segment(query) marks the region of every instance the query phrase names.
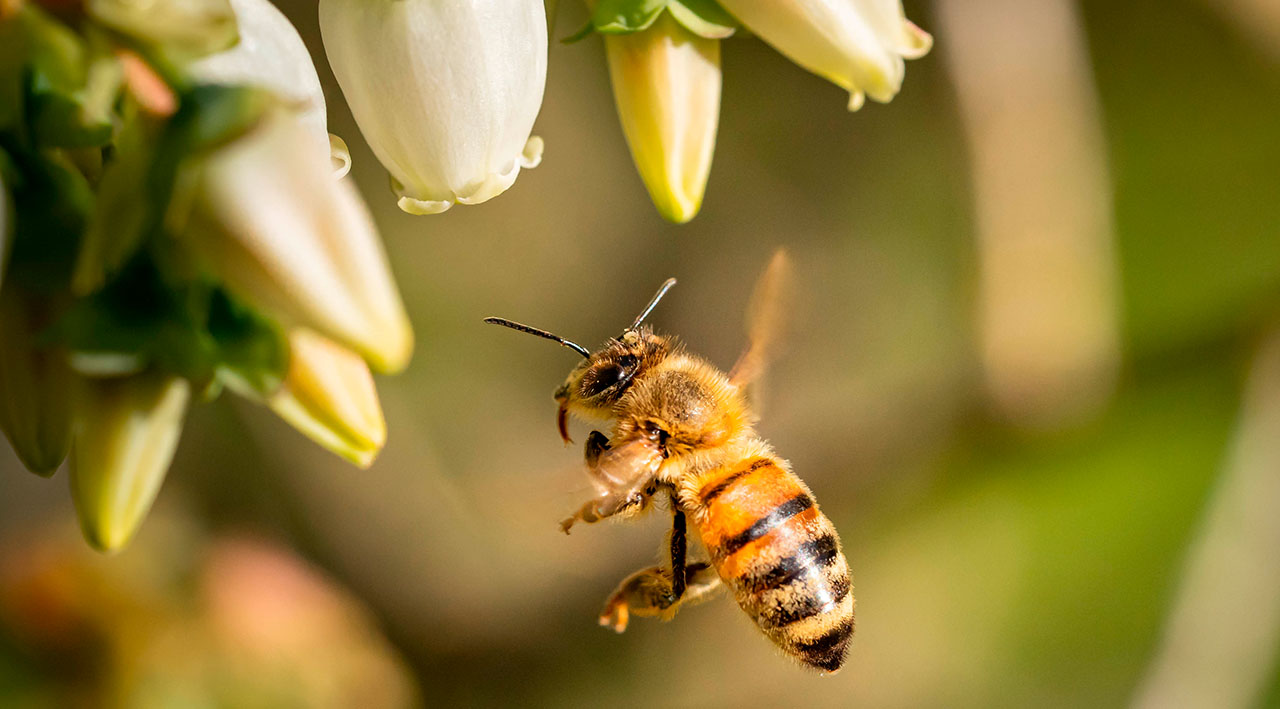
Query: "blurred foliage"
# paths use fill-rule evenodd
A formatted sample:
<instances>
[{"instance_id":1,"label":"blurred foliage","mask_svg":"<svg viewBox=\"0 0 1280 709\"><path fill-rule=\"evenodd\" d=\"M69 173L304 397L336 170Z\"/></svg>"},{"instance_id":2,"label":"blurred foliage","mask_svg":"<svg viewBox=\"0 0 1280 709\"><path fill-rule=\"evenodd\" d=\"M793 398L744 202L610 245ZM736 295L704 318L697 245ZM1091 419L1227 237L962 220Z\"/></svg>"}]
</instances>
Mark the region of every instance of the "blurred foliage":
<instances>
[{"instance_id":1,"label":"blurred foliage","mask_svg":"<svg viewBox=\"0 0 1280 709\"><path fill-rule=\"evenodd\" d=\"M179 451L169 495L189 490L213 525L248 525L286 539L341 578L371 605L389 636L409 659L428 700L440 704L777 706L802 700L810 706L1116 706L1128 701L1156 646L1182 560L1238 422L1243 372L1259 336L1275 326L1280 292L1280 71L1203 0L1108 2L1081 2L1102 109L1113 182L1125 362L1116 398L1099 418L1067 431L1028 434L990 414L983 400L971 325L975 279L966 158L950 88L936 54L913 64L897 100L847 116L838 90L798 71L755 40L728 41L722 140L703 213L693 225L671 228L652 213L614 121L598 42L555 47L538 132L547 139L547 161L494 203L419 221L381 203L373 205L423 343L410 371L385 396L391 443L373 471L353 475L256 410L220 408L195 412L203 420ZM742 341L740 318L754 276L778 243L791 247L805 292L796 313L791 349L768 383L762 430L796 466L842 533L857 587L859 623L849 664L837 677L816 679L778 657L724 596L669 623L637 623L621 637L595 627L597 607L619 577L650 562L663 530L661 520L585 529L566 539L554 526L585 490L578 449L563 450L553 431L551 392L574 362L561 348L482 328L483 315L513 316L585 342L611 336L665 276L681 278L654 321L722 365L731 363ZM33 527L56 503L38 504L32 481L3 469L12 494L0 497L0 526L9 534ZM0 690L33 692L23 648L10 638L0 654ZM353 143L354 177L369 190L382 189L383 175L366 147ZM280 1L319 58L313 4ZM343 106L331 107L336 133L357 134ZM931 29L929 3L908 2L908 14ZM561 26L578 26L586 14L565 4ZM1280 679L1265 704L1280 706Z\"/></svg>"}]
</instances>

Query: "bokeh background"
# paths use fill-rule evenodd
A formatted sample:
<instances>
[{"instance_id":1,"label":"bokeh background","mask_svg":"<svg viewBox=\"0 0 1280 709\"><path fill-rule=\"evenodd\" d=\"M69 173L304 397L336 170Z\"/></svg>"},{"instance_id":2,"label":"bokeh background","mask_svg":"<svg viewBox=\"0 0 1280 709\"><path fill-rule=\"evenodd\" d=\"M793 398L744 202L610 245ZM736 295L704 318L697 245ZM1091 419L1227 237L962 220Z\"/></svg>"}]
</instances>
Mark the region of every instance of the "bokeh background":
<instances>
[{"instance_id":1,"label":"bokeh background","mask_svg":"<svg viewBox=\"0 0 1280 709\"><path fill-rule=\"evenodd\" d=\"M495 201L426 218L400 214L324 63L313 0L278 0L312 49L329 98L330 129L352 146L355 179L374 209L421 344L408 373L379 381L391 440L373 469L359 472L317 448L264 410L226 399L194 410L156 510L129 551L103 559L79 542L62 474L49 481L27 474L0 446L0 704L257 705L808 706L1280 706L1280 181L1280 10L1267 0L944 0L906 2L908 16L935 35L935 51L910 65L898 99L848 115L843 94L749 37L725 41L723 110L716 159L703 212L690 226L672 227L657 217L632 166L616 119L599 39L552 47L546 98L535 132L547 140L546 160ZM595 625L602 600L623 575L653 562L665 525L663 517L560 534L556 523L588 493L579 447L564 448L555 432L551 393L577 359L570 351L479 322L491 314L522 320L590 345L618 333L666 276L681 279L652 321L724 367L743 346L743 315L754 279L778 246L790 250L798 279L787 345L762 389L762 431L808 483L840 531L855 578L859 627L843 672L819 678L780 656L725 594L666 623L641 618L621 637ZM556 37L580 27L582 8L564 2Z\"/></svg>"}]
</instances>

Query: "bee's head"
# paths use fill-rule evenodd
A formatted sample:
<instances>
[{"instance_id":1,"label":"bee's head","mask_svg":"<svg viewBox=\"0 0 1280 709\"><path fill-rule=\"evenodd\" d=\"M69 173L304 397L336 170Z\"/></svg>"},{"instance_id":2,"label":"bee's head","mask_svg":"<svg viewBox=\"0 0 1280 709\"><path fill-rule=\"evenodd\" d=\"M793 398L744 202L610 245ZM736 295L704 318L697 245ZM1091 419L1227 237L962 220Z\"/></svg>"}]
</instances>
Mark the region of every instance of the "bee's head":
<instances>
[{"instance_id":1,"label":"bee's head","mask_svg":"<svg viewBox=\"0 0 1280 709\"><path fill-rule=\"evenodd\" d=\"M639 326L668 290L676 283L675 279L668 279L633 323L619 336L610 340L594 353L579 345L549 332L500 318L486 318L485 322L504 326L553 340L579 353L584 359L570 373L565 381L556 391L554 397L559 405L558 425L561 436L568 442L567 415L571 412L587 418L607 419L612 416L614 406L628 390L639 374L655 364L668 354L667 339Z\"/></svg>"}]
</instances>

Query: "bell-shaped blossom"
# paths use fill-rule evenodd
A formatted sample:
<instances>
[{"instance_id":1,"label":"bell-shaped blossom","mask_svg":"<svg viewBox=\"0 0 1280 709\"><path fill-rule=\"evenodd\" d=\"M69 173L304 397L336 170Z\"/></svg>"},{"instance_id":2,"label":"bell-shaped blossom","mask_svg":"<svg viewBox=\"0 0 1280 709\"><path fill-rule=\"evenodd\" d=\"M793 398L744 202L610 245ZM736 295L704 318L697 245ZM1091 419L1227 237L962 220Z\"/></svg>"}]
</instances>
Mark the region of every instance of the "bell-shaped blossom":
<instances>
[{"instance_id":1,"label":"bell-shaped blossom","mask_svg":"<svg viewBox=\"0 0 1280 709\"><path fill-rule=\"evenodd\" d=\"M268 89L296 107L301 122L308 130L319 153L333 156L338 176L345 175L350 165L349 152L340 138L328 135L325 99L319 77L304 42L288 19L268 0L229 0L236 16L239 41L229 49L203 58L189 65L188 71L200 82L258 86Z\"/></svg>"},{"instance_id":2,"label":"bell-shaped blossom","mask_svg":"<svg viewBox=\"0 0 1280 709\"><path fill-rule=\"evenodd\" d=\"M665 12L647 29L636 33L603 35L618 112L634 161L654 203L663 217L678 224L690 221L700 209L711 166L718 124L721 84L719 39L710 39L694 34Z\"/></svg>"},{"instance_id":3,"label":"bell-shaped blossom","mask_svg":"<svg viewBox=\"0 0 1280 709\"><path fill-rule=\"evenodd\" d=\"M547 58L547 29L543 0L321 0L318 8L326 54L363 135L390 176L402 210L416 214L440 213L456 203L475 204L496 197L512 185L520 169L535 167L541 160L542 140L529 136L543 97Z\"/></svg>"},{"instance_id":4,"label":"bell-shaped blossom","mask_svg":"<svg viewBox=\"0 0 1280 709\"><path fill-rule=\"evenodd\" d=\"M101 379L81 378L75 388L74 404L75 412L74 435L69 467L72 493L84 535L93 546L105 551L118 551L129 542L149 510L160 488L177 446L190 397L190 384L183 378L151 373L128 377Z\"/></svg>"},{"instance_id":5,"label":"bell-shaped blossom","mask_svg":"<svg viewBox=\"0 0 1280 709\"><path fill-rule=\"evenodd\" d=\"M904 59L920 58L930 50L932 37L905 19L900 0L720 0L720 4L754 33L800 66L838 85L850 93L849 109L856 110L862 106L867 96L879 102L889 102L900 89L905 72Z\"/></svg>"},{"instance_id":6,"label":"bell-shaped blossom","mask_svg":"<svg viewBox=\"0 0 1280 709\"><path fill-rule=\"evenodd\" d=\"M386 425L371 374L365 362L355 353L301 327L290 332L290 362L284 385L266 400L271 409L293 426L321 445L361 467L370 466L386 440Z\"/></svg>"},{"instance_id":7,"label":"bell-shaped blossom","mask_svg":"<svg viewBox=\"0 0 1280 709\"><path fill-rule=\"evenodd\" d=\"M69 385L73 375L61 353L39 347L38 336L50 319L40 312L46 309L47 303L25 296L15 286L0 289L0 426L22 463L28 470L41 475L52 475L68 454L71 432L71 407Z\"/></svg>"},{"instance_id":8,"label":"bell-shaped blossom","mask_svg":"<svg viewBox=\"0 0 1280 709\"><path fill-rule=\"evenodd\" d=\"M349 181L332 179L326 161L312 150L307 136L290 113L272 112L246 135L207 158L200 171L187 242L221 281L249 302L271 313L288 326L306 326L356 351L378 371L400 371L407 363L413 348L413 334L373 222L365 204Z\"/></svg>"}]
</instances>

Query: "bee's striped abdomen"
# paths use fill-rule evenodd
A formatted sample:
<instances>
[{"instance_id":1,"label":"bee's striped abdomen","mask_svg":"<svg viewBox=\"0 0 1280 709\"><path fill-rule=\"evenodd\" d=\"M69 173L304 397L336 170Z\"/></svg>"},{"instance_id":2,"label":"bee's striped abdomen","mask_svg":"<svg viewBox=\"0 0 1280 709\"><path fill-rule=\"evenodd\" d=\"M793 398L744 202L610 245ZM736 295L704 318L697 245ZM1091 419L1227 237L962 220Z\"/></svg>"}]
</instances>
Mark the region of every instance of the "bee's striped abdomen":
<instances>
[{"instance_id":1,"label":"bee's striped abdomen","mask_svg":"<svg viewBox=\"0 0 1280 709\"><path fill-rule=\"evenodd\" d=\"M722 579L732 588L738 603L779 646L805 663L828 672L841 668L853 629L854 604L848 568L832 524L818 509L810 493L795 475L784 469L776 458L761 456L720 468L703 477L697 497L699 532Z\"/></svg>"}]
</instances>

